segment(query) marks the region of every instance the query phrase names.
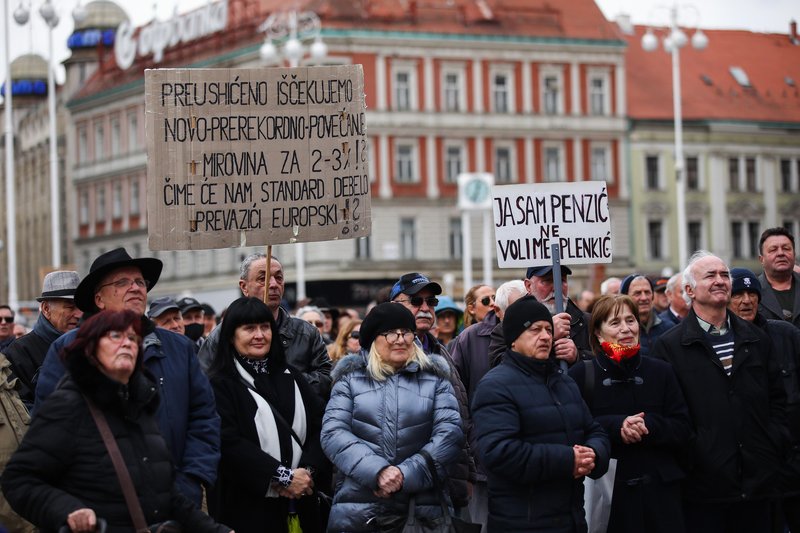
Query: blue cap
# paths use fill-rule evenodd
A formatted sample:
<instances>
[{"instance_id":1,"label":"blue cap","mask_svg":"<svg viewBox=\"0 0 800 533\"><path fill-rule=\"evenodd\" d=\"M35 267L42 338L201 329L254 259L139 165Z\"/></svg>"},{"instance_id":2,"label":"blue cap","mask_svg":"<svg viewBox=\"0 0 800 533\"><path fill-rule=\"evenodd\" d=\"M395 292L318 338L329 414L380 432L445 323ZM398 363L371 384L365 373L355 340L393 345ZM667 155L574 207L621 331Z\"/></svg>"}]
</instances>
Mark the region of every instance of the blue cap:
<instances>
[{"instance_id":1,"label":"blue cap","mask_svg":"<svg viewBox=\"0 0 800 533\"><path fill-rule=\"evenodd\" d=\"M434 295L438 295L442 293L442 288L438 283L430 281L429 278L419 273L406 273L393 285L390 295L390 300L394 300L399 294L415 295L422 290L429 287Z\"/></svg>"},{"instance_id":2,"label":"blue cap","mask_svg":"<svg viewBox=\"0 0 800 533\"><path fill-rule=\"evenodd\" d=\"M652 280L646 276L642 274L638 273L634 273L625 277L622 282L620 288L620 294L628 295L629 287L633 280L637 278L645 278L649 283L652 291L654 288L654 284Z\"/></svg>"},{"instance_id":3,"label":"blue cap","mask_svg":"<svg viewBox=\"0 0 800 533\"><path fill-rule=\"evenodd\" d=\"M438 298L439 302L435 309L435 314L437 315L445 311L451 311L455 313L460 316L464 312L457 306L452 298L448 296L441 296Z\"/></svg>"},{"instance_id":4,"label":"blue cap","mask_svg":"<svg viewBox=\"0 0 800 533\"><path fill-rule=\"evenodd\" d=\"M744 268L734 268L730 270L730 274L732 283L732 294L745 291L757 292L760 301L761 298L761 285L758 279L752 271Z\"/></svg>"}]
</instances>

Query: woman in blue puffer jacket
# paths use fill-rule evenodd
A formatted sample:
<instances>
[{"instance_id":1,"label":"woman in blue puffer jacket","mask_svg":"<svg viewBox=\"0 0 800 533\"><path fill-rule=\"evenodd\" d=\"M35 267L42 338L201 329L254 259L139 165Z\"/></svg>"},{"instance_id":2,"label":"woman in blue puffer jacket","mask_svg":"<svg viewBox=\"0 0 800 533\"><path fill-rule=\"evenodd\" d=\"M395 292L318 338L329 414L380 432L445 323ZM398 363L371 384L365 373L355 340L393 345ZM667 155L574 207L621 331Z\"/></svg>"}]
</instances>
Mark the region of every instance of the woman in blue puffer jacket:
<instances>
[{"instance_id":1,"label":"woman in blue puffer jacket","mask_svg":"<svg viewBox=\"0 0 800 533\"><path fill-rule=\"evenodd\" d=\"M425 354L414 342L415 318L404 306L394 303L384 303L374 308L360 326L360 343L369 354L350 355L338 363L333 372L334 387L324 415L321 440L324 451L338 469L328 530L337 532L390 531L402 526L407 516L411 498L415 499L415 515L422 520L434 524L442 511L425 458L419 452L424 449L435 461L439 478L444 479L446 466L457 458L463 439L458 405L449 378L449 366L440 356Z\"/></svg>"}]
</instances>

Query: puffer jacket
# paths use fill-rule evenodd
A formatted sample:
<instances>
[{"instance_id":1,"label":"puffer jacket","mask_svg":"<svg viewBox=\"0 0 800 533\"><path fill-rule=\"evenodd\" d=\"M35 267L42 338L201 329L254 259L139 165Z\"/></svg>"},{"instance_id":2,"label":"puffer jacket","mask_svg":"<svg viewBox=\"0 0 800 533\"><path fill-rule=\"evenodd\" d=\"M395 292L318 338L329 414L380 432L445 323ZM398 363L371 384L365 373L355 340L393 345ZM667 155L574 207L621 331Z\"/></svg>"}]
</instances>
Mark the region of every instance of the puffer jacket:
<instances>
[{"instance_id":1,"label":"puffer jacket","mask_svg":"<svg viewBox=\"0 0 800 533\"><path fill-rule=\"evenodd\" d=\"M316 327L305 321L288 315L285 310L280 307L277 322L281 341L288 365L302 374L323 403L327 401L330 391L331 382L330 373L332 365L325 345L319 331ZM198 355L202 368L207 371L217 351L221 326L219 325L213 329L200 348Z\"/></svg>"},{"instance_id":2,"label":"puffer jacket","mask_svg":"<svg viewBox=\"0 0 800 533\"><path fill-rule=\"evenodd\" d=\"M323 420L321 439L323 450L338 469L334 499L327 529L338 532L376 531L375 520L392 516L403 517L407 515L410 498L415 496L417 517L434 518L441 516L441 508L433 487L432 477L425 460L418 452L423 448L434 458L440 479L446 477L444 468L457 458L464 438L457 404L449 378L449 366L439 355L429 355L434 365L430 370L422 370L414 361L383 381L375 381L366 370L366 355L350 355L338 362L333 372L334 386ZM402 489L386 500L375 496L378 474L384 468L393 465L400 469L404 478Z\"/></svg>"},{"instance_id":3,"label":"puffer jacket","mask_svg":"<svg viewBox=\"0 0 800 533\"><path fill-rule=\"evenodd\" d=\"M500 365L488 372L481 381L471 404L481 461L488 475L489 505L488 532L535 531L554 533L587 532L583 506L583 482L573 477L574 465L573 446L577 444L592 448L596 453L595 466L589 477L596 479L607 472L610 453L610 442L605 432L589 411L575 382L561 371L553 358L546 361L535 360L508 349Z\"/></svg>"},{"instance_id":4,"label":"puffer jacket","mask_svg":"<svg viewBox=\"0 0 800 533\"><path fill-rule=\"evenodd\" d=\"M216 524L179 492L175 484L170 452L160 432L155 414L159 403L157 387L151 375L136 370L127 386L109 379L84 357L73 357L69 364L70 373L59 388L40 407L24 439L2 475L2 489L14 509L45 532L55 531L65 524L68 515L78 509L89 508L108 522L108 533L134 532L134 528L113 464L85 399L84 394L103 412L129 472L147 524L173 519L182 523L184 530L201 533L226 532L231 529Z\"/></svg>"},{"instance_id":5,"label":"puffer jacket","mask_svg":"<svg viewBox=\"0 0 800 533\"><path fill-rule=\"evenodd\" d=\"M216 481L217 469L220 458L220 424L210 383L200 367L191 342L188 337L157 327L143 316L144 347L143 366L155 376L161 401L157 413L159 426L173 457L179 489L198 506L202 500L201 482L211 486ZM51 345L41 369L36 387L36 401L34 414L42 403L56 388L65 371L59 355L60 351L71 343L77 335L77 328L61 336Z\"/></svg>"}]
</instances>

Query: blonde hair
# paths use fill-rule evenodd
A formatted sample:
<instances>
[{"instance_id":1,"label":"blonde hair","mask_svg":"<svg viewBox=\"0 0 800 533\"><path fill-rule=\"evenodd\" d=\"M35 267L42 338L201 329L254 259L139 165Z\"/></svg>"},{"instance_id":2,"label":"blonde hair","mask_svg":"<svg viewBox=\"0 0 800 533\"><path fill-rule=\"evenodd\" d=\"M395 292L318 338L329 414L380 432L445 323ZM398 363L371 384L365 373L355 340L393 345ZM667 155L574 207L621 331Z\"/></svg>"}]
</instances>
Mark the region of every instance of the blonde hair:
<instances>
[{"instance_id":1,"label":"blonde hair","mask_svg":"<svg viewBox=\"0 0 800 533\"><path fill-rule=\"evenodd\" d=\"M376 344L374 341L370 348L367 361L367 370L373 380L382 381L397 372L392 366L382 360L380 355L377 350ZM426 370L432 367L433 363L431 359L416 343L412 341L412 347L413 353L406 362L404 366L416 361L422 370Z\"/></svg>"},{"instance_id":2,"label":"blonde hair","mask_svg":"<svg viewBox=\"0 0 800 533\"><path fill-rule=\"evenodd\" d=\"M334 342L328 346L329 357L334 364L348 354L346 344L351 332L363 322L359 319L350 319L340 330Z\"/></svg>"},{"instance_id":3,"label":"blonde hair","mask_svg":"<svg viewBox=\"0 0 800 533\"><path fill-rule=\"evenodd\" d=\"M470 312L470 307L477 305L477 298L476 294L479 289L483 287L489 286L481 283L470 288L465 295L464 299L466 306L464 317L464 326L465 328L477 322L473 312Z\"/></svg>"}]
</instances>

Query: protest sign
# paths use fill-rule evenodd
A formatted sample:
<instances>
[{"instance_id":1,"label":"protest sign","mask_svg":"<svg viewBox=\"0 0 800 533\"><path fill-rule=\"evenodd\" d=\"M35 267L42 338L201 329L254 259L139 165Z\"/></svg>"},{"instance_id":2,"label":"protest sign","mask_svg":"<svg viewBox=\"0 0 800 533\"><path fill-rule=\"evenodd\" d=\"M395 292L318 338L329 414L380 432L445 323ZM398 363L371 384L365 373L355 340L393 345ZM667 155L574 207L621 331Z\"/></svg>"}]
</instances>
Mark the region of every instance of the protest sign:
<instances>
[{"instance_id":1,"label":"protest sign","mask_svg":"<svg viewBox=\"0 0 800 533\"><path fill-rule=\"evenodd\" d=\"M496 249L499 268L522 268L554 264L550 244L559 244L562 264L581 264L610 263L612 259L611 232L606 182L591 181L586 182L507 185L493 187L493 212L495 228Z\"/></svg>"},{"instance_id":2,"label":"protest sign","mask_svg":"<svg viewBox=\"0 0 800 533\"><path fill-rule=\"evenodd\" d=\"M158 69L145 71L146 104L148 237L150 250L203 249L319 241L368 236L371 229L371 205L362 67L358 65L322 67L237 69Z\"/></svg>"}]
</instances>

